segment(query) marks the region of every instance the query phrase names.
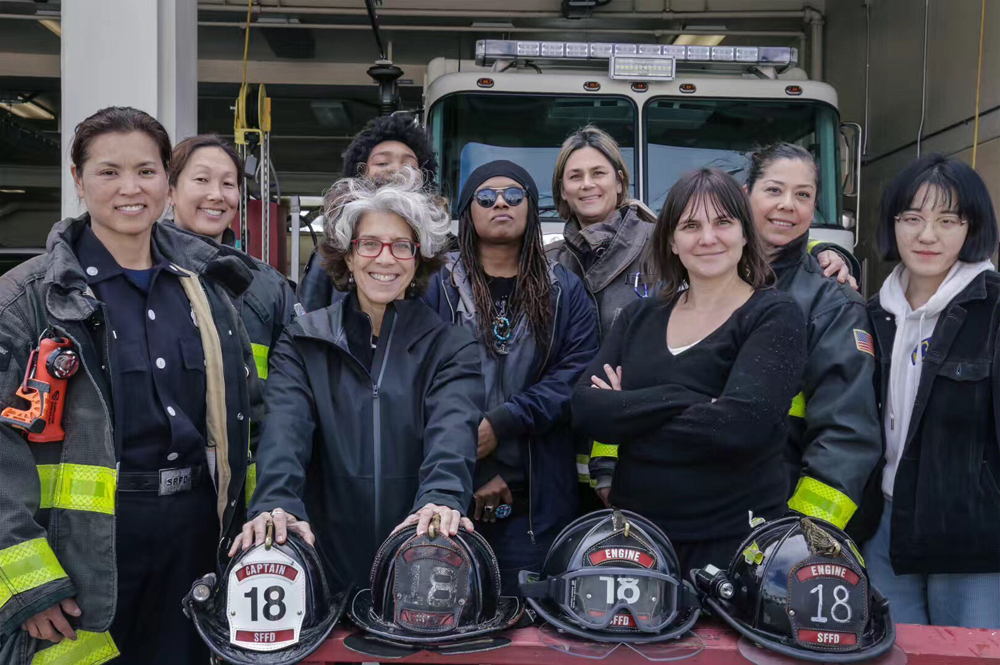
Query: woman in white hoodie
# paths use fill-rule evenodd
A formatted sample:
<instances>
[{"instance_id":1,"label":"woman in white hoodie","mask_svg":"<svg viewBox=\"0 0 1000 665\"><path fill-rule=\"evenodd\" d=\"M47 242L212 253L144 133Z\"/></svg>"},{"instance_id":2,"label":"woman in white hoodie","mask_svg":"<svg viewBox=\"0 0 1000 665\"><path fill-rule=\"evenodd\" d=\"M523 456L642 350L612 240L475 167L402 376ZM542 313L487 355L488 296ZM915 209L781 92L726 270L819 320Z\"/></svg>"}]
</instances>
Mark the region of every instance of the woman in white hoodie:
<instances>
[{"instance_id":1,"label":"woman in white hoodie","mask_svg":"<svg viewBox=\"0 0 1000 665\"><path fill-rule=\"evenodd\" d=\"M875 534L863 549L872 582L889 598L896 622L1000 629L1000 335L1000 277L989 259L998 249L997 219L986 186L974 169L957 160L931 155L915 160L883 192L878 242L883 259L900 261L869 306L874 332L873 344L880 358L877 382L885 443L884 469L873 478L862 510Z\"/></svg>"}]
</instances>

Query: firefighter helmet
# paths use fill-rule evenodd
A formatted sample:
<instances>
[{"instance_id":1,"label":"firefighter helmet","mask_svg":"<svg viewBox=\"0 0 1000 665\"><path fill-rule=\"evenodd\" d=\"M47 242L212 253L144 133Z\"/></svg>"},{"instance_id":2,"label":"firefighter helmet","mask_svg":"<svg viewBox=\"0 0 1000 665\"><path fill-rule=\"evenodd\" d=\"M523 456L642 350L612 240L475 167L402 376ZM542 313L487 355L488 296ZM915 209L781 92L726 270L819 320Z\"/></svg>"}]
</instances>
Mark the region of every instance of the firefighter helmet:
<instances>
[{"instance_id":1,"label":"firefighter helmet","mask_svg":"<svg viewBox=\"0 0 1000 665\"><path fill-rule=\"evenodd\" d=\"M522 605L518 598L502 596L499 564L488 542L478 533L461 530L454 536L436 532L436 523L432 521L432 529L417 537L415 526L404 528L390 535L377 552L370 576L371 588L356 593L348 609L349 617L365 631L382 639L399 644L427 647L442 646L485 635L511 627L521 617Z\"/></svg>"},{"instance_id":2,"label":"firefighter helmet","mask_svg":"<svg viewBox=\"0 0 1000 665\"><path fill-rule=\"evenodd\" d=\"M692 576L708 607L748 639L766 648L791 657L815 661L845 663L869 659L883 654L893 646L895 633L887 601L869 582L862 557L849 537L831 524L799 516L791 516L758 525L743 542L725 572L711 565L693 572Z\"/></svg>"},{"instance_id":3,"label":"firefighter helmet","mask_svg":"<svg viewBox=\"0 0 1000 665\"><path fill-rule=\"evenodd\" d=\"M695 624L700 612L696 593L690 583L683 580L677 555L668 539L656 525L635 513L618 510L603 510L581 517L569 525L557 536L546 557L541 575L523 570L520 575L521 589L531 607L548 622L569 633L589 639L607 642L655 642L679 638Z\"/></svg>"},{"instance_id":4,"label":"firefighter helmet","mask_svg":"<svg viewBox=\"0 0 1000 665\"><path fill-rule=\"evenodd\" d=\"M232 558L221 580L211 573L195 581L191 590L182 601L185 614L194 621L197 631L215 655L224 661L238 665L288 665L302 661L320 646L344 612L349 592L332 594L327 584L318 553L299 536L290 532L284 544L266 542L248 549Z\"/></svg>"}]
</instances>

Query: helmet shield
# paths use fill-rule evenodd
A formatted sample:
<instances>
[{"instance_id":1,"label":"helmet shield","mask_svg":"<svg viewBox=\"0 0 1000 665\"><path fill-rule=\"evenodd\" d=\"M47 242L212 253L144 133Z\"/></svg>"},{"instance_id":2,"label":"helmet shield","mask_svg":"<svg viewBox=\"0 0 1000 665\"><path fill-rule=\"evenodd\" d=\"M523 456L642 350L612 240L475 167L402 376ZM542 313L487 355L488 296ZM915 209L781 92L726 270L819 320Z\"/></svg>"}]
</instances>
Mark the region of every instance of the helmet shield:
<instances>
[{"instance_id":1,"label":"helmet shield","mask_svg":"<svg viewBox=\"0 0 1000 665\"><path fill-rule=\"evenodd\" d=\"M395 623L408 630L423 634L445 633L454 630L458 627L463 610L470 596L470 561L463 549L451 540L444 537L431 538L426 535L409 540L397 550L394 563L395 572L392 586L395 601L393 611Z\"/></svg>"},{"instance_id":2,"label":"helmet shield","mask_svg":"<svg viewBox=\"0 0 1000 665\"><path fill-rule=\"evenodd\" d=\"M637 629L647 632L657 632L670 623L677 614L677 596L678 580L670 575L636 568L611 567L582 569L565 574L562 578L565 593L560 604L561 608L586 627L600 630Z\"/></svg>"},{"instance_id":3,"label":"helmet shield","mask_svg":"<svg viewBox=\"0 0 1000 665\"><path fill-rule=\"evenodd\" d=\"M787 607L792 629L792 637L796 644L805 648L826 651L843 651L855 648L860 644L869 619L869 598L867 578L855 563L844 558L835 559L822 556L814 556L803 561L790 570L788 581Z\"/></svg>"}]
</instances>

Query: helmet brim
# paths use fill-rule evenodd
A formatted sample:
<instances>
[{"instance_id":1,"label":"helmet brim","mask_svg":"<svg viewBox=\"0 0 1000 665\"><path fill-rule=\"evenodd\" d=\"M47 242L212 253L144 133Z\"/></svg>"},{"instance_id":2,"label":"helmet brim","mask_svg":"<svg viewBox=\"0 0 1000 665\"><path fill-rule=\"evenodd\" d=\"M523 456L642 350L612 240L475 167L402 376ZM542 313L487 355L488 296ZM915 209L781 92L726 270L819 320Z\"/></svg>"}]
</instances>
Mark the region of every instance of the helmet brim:
<instances>
[{"instance_id":1,"label":"helmet brim","mask_svg":"<svg viewBox=\"0 0 1000 665\"><path fill-rule=\"evenodd\" d=\"M375 614L371 589L362 589L355 594L347 609L348 616L358 626L367 632L387 641L403 645L420 645L424 648L434 648L434 645L452 645L458 642L478 637L510 628L519 620L524 608L522 602L517 597L501 596L497 602L497 613L494 618L483 623L459 628L450 633L429 635L418 634L383 621Z\"/></svg>"},{"instance_id":2,"label":"helmet brim","mask_svg":"<svg viewBox=\"0 0 1000 665\"><path fill-rule=\"evenodd\" d=\"M199 635L215 656L232 665L291 665L301 662L318 649L327 638L344 614L350 595L349 591L343 591L334 595L328 613L321 622L300 632L299 640L295 645L279 650L267 652L259 652L242 649L231 644L229 626L219 621L215 608L206 608L194 600L190 593L182 600L187 615L191 618Z\"/></svg>"},{"instance_id":3,"label":"helmet brim","mask_svg":"<svg viewBox=\"0 0 1000 665\"><path fill-rule=\"evenodd\" d=\"M721 618L731 627L752 642L764 648L792 658L816 662L831 663L854 663L873 659L889 651L895 643L895 628L888 607L882 619L886 627L885 632L879 640L871 645L852 652L837 652L815 651L787 645L754 630L729 614L715 598L707 597L703 600L710 608L713 614Z\"/></svg>"}]
</instances>

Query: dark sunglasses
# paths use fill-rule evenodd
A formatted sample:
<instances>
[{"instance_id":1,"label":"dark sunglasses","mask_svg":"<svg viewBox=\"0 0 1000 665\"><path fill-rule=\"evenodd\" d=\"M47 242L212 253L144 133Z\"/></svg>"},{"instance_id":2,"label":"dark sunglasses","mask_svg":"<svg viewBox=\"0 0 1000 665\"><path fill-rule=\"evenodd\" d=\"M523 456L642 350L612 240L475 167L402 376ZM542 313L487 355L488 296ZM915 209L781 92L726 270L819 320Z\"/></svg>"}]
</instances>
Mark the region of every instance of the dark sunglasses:
<instances>
[{"instance_id":1,"label":"dark sunglasses","mask_svg":"<svg viewBox=\"0 0 1000 665\"><path fill-rule=\"evenodd\" d=\"M475 193L475 201L484 208L492 208L497 202L498 196L502 195L505 201L509 206L514 207L518 206L524 201L526 194L525 189L515 186L511 186L506 188L498 189L487 188L480 190Z\"/></svg>"}]
</instances>

